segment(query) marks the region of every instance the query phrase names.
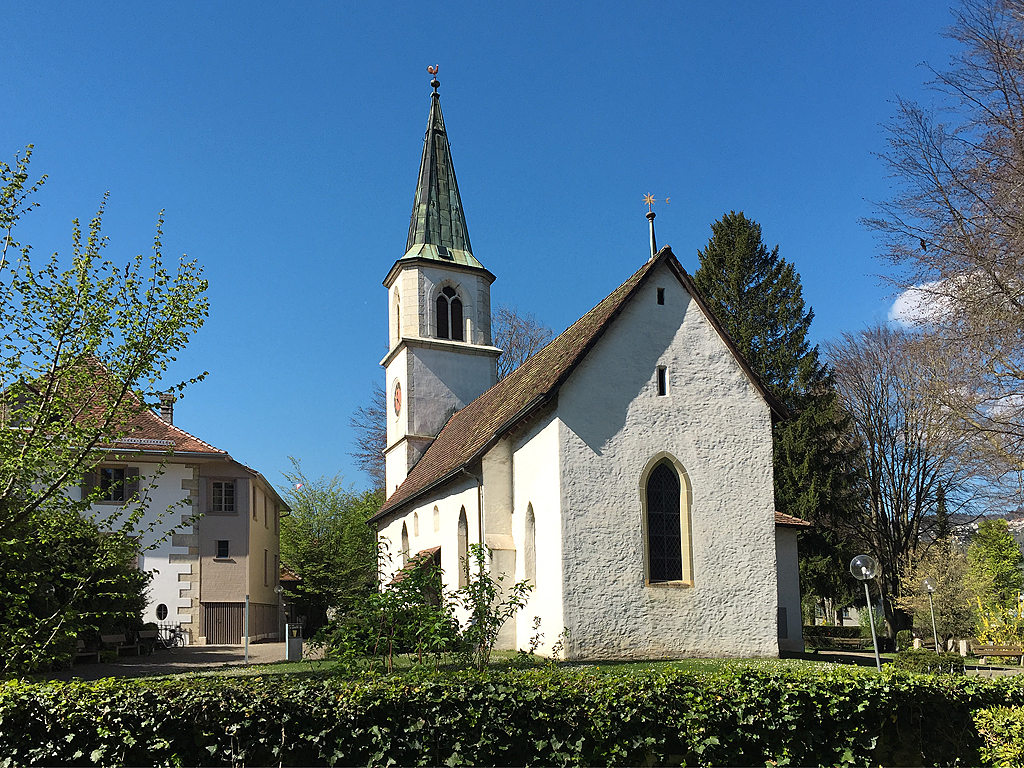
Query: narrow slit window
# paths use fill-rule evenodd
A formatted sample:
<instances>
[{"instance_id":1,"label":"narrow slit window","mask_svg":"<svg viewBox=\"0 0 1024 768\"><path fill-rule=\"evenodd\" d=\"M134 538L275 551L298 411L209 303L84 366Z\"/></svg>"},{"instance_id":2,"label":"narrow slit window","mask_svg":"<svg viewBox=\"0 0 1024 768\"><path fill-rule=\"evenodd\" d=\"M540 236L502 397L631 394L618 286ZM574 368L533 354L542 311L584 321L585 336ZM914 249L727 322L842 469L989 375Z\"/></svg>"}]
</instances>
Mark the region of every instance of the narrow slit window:
<instances>
[{"instance_id":1,"label":"narrow slit window","mask_svg":"<svg viewBox=\"0 0 1024 768\"><path fill-rule=\"evenodd\" d=\"M657 305L665 305L665 289L662 287L657 287Z\"/></svg>"},{"instance_id":2,"label":"narrow slit window","mask_svg":"<svg viewBox=\"0 0 1024 768\"><path fill-rule=\"evenodd\" d=\"M216 540L216 559L229 559L229 540Z\"/></svg>"},{"instance_id":3,"label":"narrow slit window","mask_svg":"<svg viewBox=\"0 0 1024 768\"><path fill-rule=\"evenodd\" d=\"M658 396L667 396L668 392L668 386L667 369L663 366L658 366L657 371L657 378Z\"/></svg>"}]
</instances>

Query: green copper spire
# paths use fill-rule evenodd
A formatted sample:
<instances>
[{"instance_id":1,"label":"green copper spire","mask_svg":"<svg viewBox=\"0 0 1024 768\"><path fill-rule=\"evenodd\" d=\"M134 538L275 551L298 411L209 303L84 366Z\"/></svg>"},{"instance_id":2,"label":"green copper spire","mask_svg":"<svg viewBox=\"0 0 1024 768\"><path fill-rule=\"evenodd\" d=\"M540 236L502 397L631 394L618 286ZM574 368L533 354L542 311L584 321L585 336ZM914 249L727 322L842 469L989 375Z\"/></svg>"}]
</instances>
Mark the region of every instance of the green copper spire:
<instances>
[{"instance_id":1,"label":"green copper spire","mask_svg":"<svg viewBox=\"0 0 1024 768\"><path fill-rule=\"evenodd\" d=\"M431 98L431 105L407 243L406 258L414 257L429 258L476 267L483 267L473 256L461 200L454 171L437 89L439 82L434 78L431 83L434 89Z\"/></svg>"}]
</instances>

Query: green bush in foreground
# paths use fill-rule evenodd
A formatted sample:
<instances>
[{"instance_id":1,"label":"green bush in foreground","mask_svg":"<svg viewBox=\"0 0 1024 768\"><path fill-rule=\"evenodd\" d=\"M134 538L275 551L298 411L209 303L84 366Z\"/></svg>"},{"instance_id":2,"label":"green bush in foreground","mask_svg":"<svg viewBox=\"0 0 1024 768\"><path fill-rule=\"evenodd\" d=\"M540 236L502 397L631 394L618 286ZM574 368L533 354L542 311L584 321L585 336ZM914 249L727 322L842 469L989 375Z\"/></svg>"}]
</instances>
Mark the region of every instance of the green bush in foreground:
<instances>
[{"instance_id":1,"label":"green bush in foreground","mask_svg":"<svg viewBox=\"0 0 1024 768\"><path fill-rule=\"evenodd\" d=\"M1024 709L1017 707L999 707L991 709L982 710L974 714L975 723L984 741L984 745L980 751L981 758L987 764L998 766L1017 766L1024 765Z\"/></svg>"},{"instance_id":2,"label":"green bush in foreground","mask_svg":"<svg viewBox=\"0 0 1024 768\"><path fill-rule=\"evenodd\" d=\"M775 761L781 765L897 765L978 764L982 742L971 714L985 708L1024 705L1024 680L885 674L848 669L778 671L737 667L717 674L697 674L671 669L631 675L551 668L478 674L452 673L349 679L326 676L299 676L30 684L15 682L0 684L0 765L464 765L752 765Z\"/></svg>"}]
</instances>

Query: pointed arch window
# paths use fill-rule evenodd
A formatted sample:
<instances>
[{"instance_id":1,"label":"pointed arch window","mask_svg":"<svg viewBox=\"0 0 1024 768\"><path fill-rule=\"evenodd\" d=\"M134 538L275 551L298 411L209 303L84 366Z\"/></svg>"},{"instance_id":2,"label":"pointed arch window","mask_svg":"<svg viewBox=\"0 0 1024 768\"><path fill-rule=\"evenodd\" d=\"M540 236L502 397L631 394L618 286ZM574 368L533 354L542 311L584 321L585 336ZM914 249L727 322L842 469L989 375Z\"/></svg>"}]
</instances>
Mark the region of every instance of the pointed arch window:
<instances>
[{"instance_id":1,"label":"pointed arch window","mask_svg":"<svg viewBox=\"0 0 1024 768\"><path fill-rule=\"evenodd\" d=\"M463 305L456 292L451 286L446 286L436 298L436 337L442 339L450 339L460 341L464 341L463 320Z\"/></svg>"},{"instance_id":2,"label":"pointed arch window","mask_svg":"<svg viewBox=\"0 0 1024 768\"><path fill-rule=\"evenodd\" d=\"M408 529L406 523L403 522L401 534L401 543L402 549L401 553L402 565L403 567L407 565L409 560L409 551L410 547Z\"/></svg>"},{"instance_id":3,"label":"pointed arch window","mask_svg":"<svg viewBox=\"0 0 1024 768\"><path fill-rule=\"evenodd\" d=\"M652 468L643 485L644 499L647 583L652 584L673 582L691 586L693 582L690 549L689 489L670 458L663 458Z\"/></svg>"},{"instance_id":4,"label":"pointed arch window","mask_svg":"<svg viewBox=\"0 0 1024 768\"><path fill-rule=\"evenodd\" d=\"M525 521L524 574L526 579L536 588L536 526L534 509L532 503L528 503Z\"/></svg>"},{"instance_id":5,"label":"pointed arch window","mask_svg":"<svg viewBox=\"0 0 1024 768\"><path fill-rule=\"evenodd\" d=\"M464 505L460 510L457 529L458 578L458 588L467 587L469 580L468 522Z\"/></svg>"}]
</instances>

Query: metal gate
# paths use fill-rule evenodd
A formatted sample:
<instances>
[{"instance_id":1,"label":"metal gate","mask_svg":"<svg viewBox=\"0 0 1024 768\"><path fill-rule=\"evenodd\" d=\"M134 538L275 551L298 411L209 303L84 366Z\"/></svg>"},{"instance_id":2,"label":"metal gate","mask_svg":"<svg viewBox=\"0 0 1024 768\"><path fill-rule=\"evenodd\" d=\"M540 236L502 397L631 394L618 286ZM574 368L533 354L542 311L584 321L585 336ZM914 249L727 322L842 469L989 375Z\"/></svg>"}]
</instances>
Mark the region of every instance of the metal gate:
<instances>
[{"instance_id":1,"label":"metal gate","mask_svg":"<svg viewBox=\"0 0 1024 768\"><path fill-rule=\"evenodd\" d=\"M244 603L205 603L205 631L207 644L216 645L236 645L241 644L242 640L244 617Z\"/></svg>"}]
</instances>

